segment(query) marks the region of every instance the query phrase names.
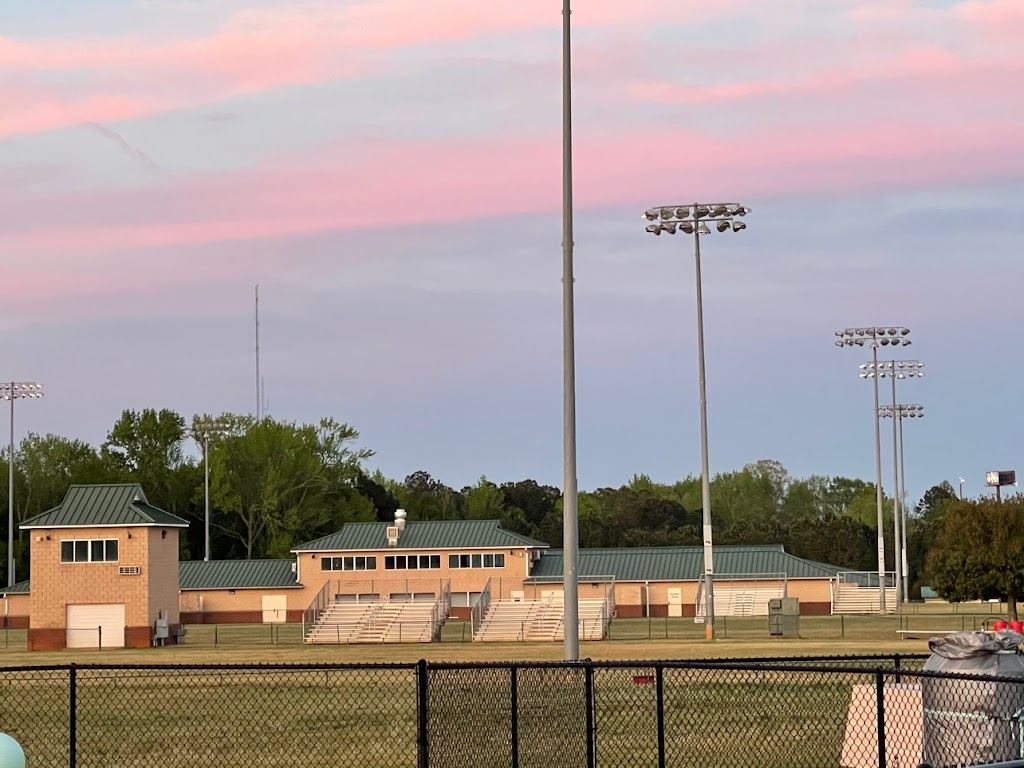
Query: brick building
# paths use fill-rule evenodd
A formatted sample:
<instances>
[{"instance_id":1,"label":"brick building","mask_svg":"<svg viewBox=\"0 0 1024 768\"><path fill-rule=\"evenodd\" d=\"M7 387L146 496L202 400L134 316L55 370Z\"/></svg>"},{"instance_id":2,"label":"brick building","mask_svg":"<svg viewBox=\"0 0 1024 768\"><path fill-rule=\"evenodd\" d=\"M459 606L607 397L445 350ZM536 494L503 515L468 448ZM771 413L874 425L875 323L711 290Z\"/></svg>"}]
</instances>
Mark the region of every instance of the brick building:
<instances>
[{"instance_id":1,"label":"brick building","mask_svg":"<svg viewBox=\"0 0 1024 768\"><path fill-rule=\"evenodd\" d=\"M167 628L166 642L174 642L179 621L178 532L189 523L150 504L140 486L135 484L72 486L59 506L24 522L19 528L30 531L31 587L29 594L28 646L30 650L101 647L147 647L153 643L158 625Z\"/></svg>"}]
</instances>

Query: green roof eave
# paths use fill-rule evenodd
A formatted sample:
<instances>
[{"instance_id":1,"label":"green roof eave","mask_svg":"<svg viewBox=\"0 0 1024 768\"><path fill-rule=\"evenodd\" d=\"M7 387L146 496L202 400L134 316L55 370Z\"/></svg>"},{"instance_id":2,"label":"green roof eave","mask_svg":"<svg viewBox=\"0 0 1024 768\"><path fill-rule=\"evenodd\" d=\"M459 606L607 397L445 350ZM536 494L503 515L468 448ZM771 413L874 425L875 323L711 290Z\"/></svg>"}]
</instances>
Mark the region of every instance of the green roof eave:
<instances>
[{"instance_id":1,"label":"green roof eave","mask_svg":"<svg viewBox=\"0 0 1024 768\"><path fill-rule=\"evenodd\" d=\"M150 504L139 484L100 484L96 485L72 485L60 505L24 521L18 528L25 530L44 528L87 528L142 527L188 528L189 522Z\"/></svg>"},{"instance_id":2,"label":"green roof eave","mask_svg":"<svg viewBox=\"0 0 1024 768\"><path fill-rule=\"evenodd\" d=\"M9 595L25 594L29 594L30 588L30 584L29 580L24 580L2 590L0 592L5 597Z\"/></svg>"},{"instance_id":3,"label":"green roof eave","mask_svg":"<svg viewBox=\"0 0 1024 768\"><path fill-rule=\"evenodd\" d=\"M547 548L547 544L527 536L503 529L498 520L456 520L452 521L409 521L399 536L396 548L388 546L386 531L393 523L382 522L366 523L348 523L339 531L291 549L292 553L319 552L361 552L393 549L406 551L421 550Z\"/></svg>"},{"instance_id":4,"label":"green roof eave","mask_svg":"<svg viewBox=\"0 0 1024 768\"><path fill-rule=\"evenodd\" d=\"M302 588L302 584L296 580L297 563L294 559L258 560L187 561L179 562L179 591L257 590Z\"/></svg>"}]
</instances>

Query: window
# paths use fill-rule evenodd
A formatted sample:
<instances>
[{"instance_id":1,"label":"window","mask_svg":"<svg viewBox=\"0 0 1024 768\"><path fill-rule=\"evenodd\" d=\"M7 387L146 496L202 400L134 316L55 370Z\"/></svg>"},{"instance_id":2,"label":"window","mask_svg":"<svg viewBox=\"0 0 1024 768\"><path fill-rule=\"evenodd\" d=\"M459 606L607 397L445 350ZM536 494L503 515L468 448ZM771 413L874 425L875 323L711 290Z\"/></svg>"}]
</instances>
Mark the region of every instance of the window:
<instances>
[{"instance_id":1,"label":"window","mask_svg":"<svg viewBox=\"0 0 1024 768\"><path fill-rule=\"evenodd\" d=\"M491 554L453 554L449 555L449 568L504 568L505 564L505 557L504 553L495 553Z\"/></svg>"},{"instance_id":2,"label":"window","mask_svg":"<svg viewBox=\"0 0 1024 768\"><path fill-rule=\"evenodd\" d=\"M441 565L441 555L394 555L396 556L385 556L385 570L417 570L440 569Z\"/></svg>"},{"instance_id":3,"label":"window","mask_svg":"<svg viewBox=\"0 0 1024 768\"><path fill-rule=\"evenodd\" d=\"M322 571L355 571L376 570L377 566L375 556L357 556L355 557L325 557L321 558L321 567Z\"/></svg>"},{"instance_id":4,"label":"window","mask_svg":"<svg viewBox=\"0 0 1024 768\"><path fill-rule=\"evenodd\" d=\"M118 562L118 539L97 539L95 540L67 540L61 541L61 563L102 562Z\"/></svg>"}]
</instances>

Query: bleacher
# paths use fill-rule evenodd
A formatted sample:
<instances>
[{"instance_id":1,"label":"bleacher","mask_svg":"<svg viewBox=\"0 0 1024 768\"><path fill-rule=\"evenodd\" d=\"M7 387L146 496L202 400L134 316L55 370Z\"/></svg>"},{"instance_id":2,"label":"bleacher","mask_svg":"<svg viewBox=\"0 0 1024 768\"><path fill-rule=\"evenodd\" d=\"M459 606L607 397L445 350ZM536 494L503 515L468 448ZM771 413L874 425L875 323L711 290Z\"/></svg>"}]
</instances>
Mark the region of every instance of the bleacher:
<instances>
[{"instance_id":1,"label":"bleacher","mask_svg":"<svg viewBox=\"0 0 1024 768\"><path fill-rule=\"evenodd\" d=\"M491 603L489 609L480 624L474 628L473 641L480 642L549 641L562 640L564 636L564 604L562 596L558 594L539 600L498 600ZM580 638L586 640L602 640L606 635L609 613L608 601L604 598L579 599Z\"/></svg>"},{"instance_id":2,"label":"bleacher","mask_svg":"<svg viewBox=\"0 0 1024 768\"><path fill-rule=\"evenodd\" d=\"M313 627L306 631L305 642L315 644L429 642L435 639L439 625L438 616L441 600L429 602L394 602L385 600L360 603L337 602L330 605L321 613Z\"/></svg>"},{"instance_id":3,"label":"bleacher","mask_svg":"<svg viewBox=\"0 0 1024 768\"><path fill-rule=\"evenodd\" d=\"M770 600L787 597L786 574L751 574L726 578L716 578L713 585L714 589L715 615L719 616L742 617L767 616ZM699 585L695 608L697 617L706 616L704 584L702 579Z\"/></svg>"},{"instance_id":4,"label":"bleacher","mask_svg":"<svg viewBox=\"0 0 1024 768\"><path fill-rule=\"evenodd\" d=\"M775 599L785 597L785 585L774 586L752 587L739 587L727 586L723 588L716 585L715 594L716 613L721 616L734 616L738 617L753 616L767 616L769 601Z\"/></svg>"},{"instance_id":5,"label":"bleacher","mask_svg":"<svg viewBox=\"0 0 1024 768\"><path fill-rule=\"evenodd\" d=\"M835 585L832 614L879 614L879 588L864 586L854 583L845 583L841 581ZM886 607L886 612L893 612L897 605L897 591L895 587L886 587L885 591Z\"/></svg>"}]
</instances>

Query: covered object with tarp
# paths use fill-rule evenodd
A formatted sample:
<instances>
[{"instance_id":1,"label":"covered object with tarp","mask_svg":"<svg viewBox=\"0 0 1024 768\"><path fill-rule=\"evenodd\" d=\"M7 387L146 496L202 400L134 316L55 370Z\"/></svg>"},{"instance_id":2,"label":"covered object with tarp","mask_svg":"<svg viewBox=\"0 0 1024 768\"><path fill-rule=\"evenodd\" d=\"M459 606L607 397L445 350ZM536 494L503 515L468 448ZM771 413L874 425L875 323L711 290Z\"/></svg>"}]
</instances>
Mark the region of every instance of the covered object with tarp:
<instances>
[{"instance_id":1,"label":"covered object with tarp","mask_svg":"<svg viewBox=\"0 0 1024 768\"><path fill-rule=\"evenodd\" d=\"M1019 652L1024 636L1012 631L993 632L961 632L930 639L929 646L932 653L925 665L925 671L1003 678L1003 680L981 680L926 676L922 680L923 728L923 755L925 764L939 768L958 768L1019 759L1024 755L1021 718L1024 713L1024 656Z\"/></svg>"}]
</instances>

